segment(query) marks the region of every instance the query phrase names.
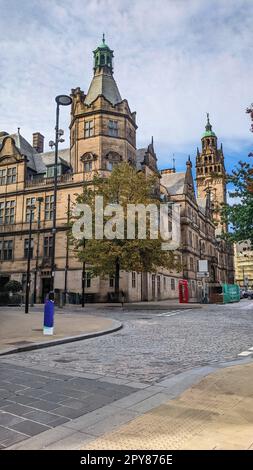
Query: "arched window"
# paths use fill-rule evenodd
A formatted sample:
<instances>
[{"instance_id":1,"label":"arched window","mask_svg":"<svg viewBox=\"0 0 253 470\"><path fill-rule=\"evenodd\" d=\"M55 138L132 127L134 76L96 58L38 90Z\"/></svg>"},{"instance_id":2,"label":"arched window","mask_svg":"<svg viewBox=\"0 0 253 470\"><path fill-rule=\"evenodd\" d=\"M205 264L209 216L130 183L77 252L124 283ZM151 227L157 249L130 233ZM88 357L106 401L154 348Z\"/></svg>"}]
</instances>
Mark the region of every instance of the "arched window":
<instances>
[{"instance_id":1,"label":"arched window","mask_svg":"<svg viewBox=\"0 0 253 470\"><path fill-rule=\"evenodd\" d=\"M215 164L214 169L214 171L217 172L217 166Z\"/></svg>"},{"instance_id":2,"label":"arched window","mask_svg":"<svg viewBox=\"0 0 253 470\"><path fill-rule=\"evenodd\" d=\"M209 162L212 162L212 156L209 156Z\"/></svg>"},{"instance_id":3,"label":"arched window","mask_svg":"<svg viewBox=\"0 0 253 470\"><path fill-rule=\"evenodd\" d=\"M206 166L205 168L205 173L209 172L208 171L208 168Z\"/></svg>"},{"instance_id":4,"label":"arched window","mask_svg":"<svg viewBox=\"0 0 253 470\"><path fill-rule=\"evenodd\" d=\"M206 161L204 162L207 162L208 158L206 155L204 160Z\"/></svg>"},{"instance_id":5,"label":"arched window","mask_svg":"<svg viewBox=\"0 0 253 470\"><path fill-rule=\"evenodd\" d=\"M212 173L213 169L211 165L210 169L210 173Z\"/></svg>"},{"instance_id":6,"label":"arched window","mask_svg":"<svg viewBox=\"0 0 253 470\"><path fill-rule=\"evenodd\" d=\"M104 54L101 54L101 65L104 65L105 63L105 58Z\"/></svg>"},{"instance_id":7,"label":"arched window","mask_svg":"<svg viewBox=\"0 0 253 470\"><path fill-rule=\"evenodd\" d=\"M220 165L218 165L218 170L220 173Z\"/></svg>"},{"instance_id":8,"label":"arched window","mask_svg":"<svg viewBox=\"0 0 253 470\"><path fill-rule=\"evenodd\" d=\"M207 146L211 145L210 144L210 139L207 139L206 142Z\"/></svg>"}]
</instances>

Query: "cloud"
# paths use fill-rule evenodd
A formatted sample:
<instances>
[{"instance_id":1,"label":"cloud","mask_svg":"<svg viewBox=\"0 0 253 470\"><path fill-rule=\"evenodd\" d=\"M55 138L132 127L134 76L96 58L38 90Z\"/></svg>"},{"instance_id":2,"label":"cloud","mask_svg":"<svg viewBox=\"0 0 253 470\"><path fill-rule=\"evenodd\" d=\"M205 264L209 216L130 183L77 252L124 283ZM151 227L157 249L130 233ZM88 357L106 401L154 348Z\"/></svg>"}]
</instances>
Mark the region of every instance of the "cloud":
<instances>
[{"instance_id":1,"label":"cloud","mask_svg":"<svg viewBox=\"0 0 253 470\"><path fill-rule=\"evenodd\" d=\"M0 129L12 132L19 126L23 135L30 140L33 132L39 130L49 139L53 137L55 114L54 98L57 94L70 92L71 88L78 86L87 91L92 75L92 51L101 40L102 32L106 33L106 41L115 53L115 75L122 97L128 99L131 109L137 111L138 133L138 145L147 145L153 134L161 167L165 166L175 152L179 166L182 166L189 153L194 157L205 125L205 112L209 111L214 130L235 157L250 145L249 118L244 109L252 102L252 87L251 80L253 68L251 36L253 13L253 4L251 0L164 0L23 0L22 4L17 0L0 0L0 39L1 43L0 58ZM68 134L69 110L61 111L61 125Z\"/></svg>"}]
</instances>

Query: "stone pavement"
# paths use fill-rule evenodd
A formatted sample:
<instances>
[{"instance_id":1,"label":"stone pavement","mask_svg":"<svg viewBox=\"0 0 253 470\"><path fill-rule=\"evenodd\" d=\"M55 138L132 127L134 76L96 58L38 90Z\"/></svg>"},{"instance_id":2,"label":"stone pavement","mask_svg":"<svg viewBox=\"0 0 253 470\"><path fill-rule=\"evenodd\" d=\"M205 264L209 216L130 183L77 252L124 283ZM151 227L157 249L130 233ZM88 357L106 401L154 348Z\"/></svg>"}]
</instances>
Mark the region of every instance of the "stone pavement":
<instances>
[{"instance_id":1,"label":"stone pavement","mask_svg":"<svg viewBox=\"0 0 253 470\"><path fill-rule=\"evenodd\" d=\"M115 331L121 327L121 323L109 318L87 315L86 314L80 315L73 313L66 313L70 311L65 309L63 314L59 310L55 312L54 327L54 336L43 335L43 308L38 310L31 309L29 314L25 314L23 308L4 308L0 307L0 355L7 353L20 351L39 347L44 347L46 343L57 344L64 342L68 342L74 339L96 336L105 333Z\"/></svg>"},{"instance_id":2,"label":"stone pavement","mask_svg":"<svg viewBox=\"0 0 253 470\"><path fill-rule=\"evenodd\" d=\"M119 428L85 444L82 448L95 450L108 449L121 449L125 450L138 449L150 449L198 450L205 449L226 450L253 449L253 363L237 366L224 369L207 376L198 383L187 390L177 398L169 401L136 418ZM159 382L159 386L168 386L168 381ZM129 405L129 411L137 410L134 405Z\"/></svg>"}]
</instances>

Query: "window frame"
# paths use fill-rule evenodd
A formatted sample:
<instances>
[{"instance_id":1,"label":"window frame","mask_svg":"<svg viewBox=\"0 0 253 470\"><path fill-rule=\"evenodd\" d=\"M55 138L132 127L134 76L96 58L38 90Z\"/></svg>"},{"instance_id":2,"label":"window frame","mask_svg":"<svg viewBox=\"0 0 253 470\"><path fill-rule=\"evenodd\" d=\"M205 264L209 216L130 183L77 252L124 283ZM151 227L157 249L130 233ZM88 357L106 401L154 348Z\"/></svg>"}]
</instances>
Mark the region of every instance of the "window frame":
<instances>
[{"instance_id":1,"label":"window frame","mask_svg":"<svg viewBox=\"0 0 253 470\"><path fill-rule=\"evenodd\" d=\"M113 137L117 137L119 136L119 132L118 121L116 120L109 119L108 124L108 132L109 136Z\"/></svg>"},{"instance_id":2,"label":"window frame","mask_svg":"<svg viewBox=\"0 0 253 470\"><path fill-rule=\"evenodd\" d=\"M93 120L88 120L84 122L84 136L85 138L89 138L94 136L94 120L92 119Z\"/></svg>"}]
</instances>

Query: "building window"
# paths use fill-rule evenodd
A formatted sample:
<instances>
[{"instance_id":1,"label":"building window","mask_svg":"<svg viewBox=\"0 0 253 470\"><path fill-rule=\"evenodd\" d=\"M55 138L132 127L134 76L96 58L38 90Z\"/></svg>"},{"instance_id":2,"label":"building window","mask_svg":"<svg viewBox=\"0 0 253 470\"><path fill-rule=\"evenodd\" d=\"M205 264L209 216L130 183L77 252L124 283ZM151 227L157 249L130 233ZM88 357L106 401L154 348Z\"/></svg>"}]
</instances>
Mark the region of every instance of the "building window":
<instances>
[{"instance_id":1,"label":"building window","mask_svg":"<svg viewBox=\"0 0 253 470\"><path fill-rule=\"evenodd\" d=\"M161 287L160 276L157 276L157 295L159 296L161 292Z\"/></svg>"},{"instance_id":2,"label":"building window","mask_svg":"<svg viewBox=\"0 0 253 470\"><path fill-rule=\"evenodd\" d=\"M192 232L189 232L189 246L192 247Z\"/></svg>"},{"instance_id":3,"label":"building window","mask_svg":"<svg viewBox=\"0 0 253 470\"><path fill-rule=\"evenodd\" d=\"M91 273L89 272L85 272L85 286L86 288L90 288L91 286Z\"/></svg>"},{"instance_id":4,"label":"building window","mask_svg":"<svg viewBox=\"0 0 253 470\"><path fill-rule=\"evenodd\" d=\"M0 259L3 260L12 260L13 258L13 241L11 240L0 241Z\"/></svg>"},{"instance_id":5,"label":"building window","mask_svg":"<svg viewBox=\"0 0 253 470\"><path fill-rule=\"evenodd\" d=\"M87 161L89 162L85 162L84 165L84 172L91 172L92 170L92 161Z\"/></svg>"},{"instance_id":6,"label":"building window","mask_svg":"<svg viewBox=\"0 0 253 470\"><path fill-rule=\"evenodd\" d=\"M94 125L93 120L89 120L91 121L86 121L85 124L85 138L92 137L94 134Z\"/></svg>"},{"instance_id":7,"label":"building window","mask_svg":"<svg viewBox=\"0 0 253 470\"><path fill-rule=\"evenodd\" d=\"M46 196L45 201L45 220L51 220L53 219L54 201L54 196L52 195L48 196Z\"/></svg>"},{"instance_id":8,"label":"building window","mask_svg":"<svg viewBox=\"0 0 253 470\"><path fill-rule=\"evenodd\" d=\"M196 281L192 280L192 291L195 292L195 282Z\"/></svg>"},{"instance_id":9,"label":"building window","mask_svg":"<svg viewBox=\"0 0 253 470\"><path fill-rule=\"evenodd\" d=\"M165 275L163 279L164 279L163 283L164 281L164 290L166 290L166 278Z\"/></svg>"},{"instance_id":10,"label":"building window","mask_svg":"<svg viewBox=\"0 0 253 470\"><path fill-rule=\"evenodd\" d=\"M112 171L114 167L115 166L119 163L118 162L108 161L107 164L107 170Z\"/></svg>"},{"instance_id":11,"label":"building window","mask_svg":"<svg viewBox=\"0 0 253 470\"><path fill-rule=\"evenodd\" d=\"M51 165L47 167L47 178L54 178L54 173L55 165ZM57 176L60 176L62 173L62 166L63 165L59 164L57 166Z\"/></svg>"},{"instance_id":12,"label":"building window","mask_svg":"<svg viewBox=\"0 0 253 470\"><path fill-rule=\"evenodd\" d=\"M190 270L193 271L194 271L194 266L193 259L194 258L190 257Z\"/></svg>"},{"instance_id":13,"label":"building window","mask_svg":"<svg viewBox=\"0 0 253 470\"><path fill-rule=\"evenodd\" d=\"M112 136L117 137L118 135L118 121L110 120L109 121L108 127L109 133L109 135Z\"/></svg>"},{"instance_id":14,"label":"building window","mask_svg":"<svg viewBox=\"0 0 253 470\"><path fill-rule=\"evenodd\" d=\"M6 169L1 169L0 172L0 185L5 185L6 183Z\"/></svg>"},{"instance_id":15,"label":"building window","mask_svg":"<svg viewBox=\"0 0 253 470\"><path fill-rule=\"evenodd\" d=\"M12 167L14 168L8 168L7 171L7 184L15 183L16 181L16 167Z\"/></svg>"},{"instance_id":16,"label":"building window","mask_svg":"<svg viewBox=\"0 0 253 470\"><path fill-rule=\"evenodd\" d=\"M12 201L2 202L0 204L0 225L4 224L14 224L15 218L15 202L13 199Z\"/></svg>"},{"instance_id":17,"label":"building window","mask_svg":"<svg viewBox=\"0 0 253 470\"><path fill-rule=\"evenodd\" d=\"M52 255L52 236L48 236L50 237L44 237L44 245L43 254L45 258L50 258Z\"/></svg>"},{"instance_id":18,"label":"building window","mask_svg":"<svg viewBox=\"0 0 253 470\"><path fill-rule=\"evenodd\" d=\"M173 278L171 278L171 290L175 290L175 279Z\"/></svg>"},{"instance_id":19,"label":"building window","mask_svg":"<svg viewBox=\"0 0 253 470\"><path fill-rule=\"evenodd\" d=\"M33 207L31 210L30 207L33 206L35 206L36 198L32 197L33 198L27 198L26 201L26 221L27 223L30 222L30 215L33 223L35 216L35 207Z\"/></svg>"},{"instance_id":20,"label":"building window","mask_svg":"<svg viewBox=\"0 0 253 470\"><path fill-rule=\"evenodd\" d=\"M136 288L136 272L132 272L132 288Z\"/></svg>"},{"instance_id":21,"label":"building window","mask_svg":"<svg viewBox=\"0 0 253 470\"><path fill-rule=\"evenodd\" d=\"M114 277L112 276L110 276L109 281L109 287L114 287Z\"/></svg>"},{"instance_id":22,"label":"building window","mask_svg":"<svg viewBox=\"0 0 253 470\"><path fill-rule=\"evenodd\" d=\"M4 202L0 202L0 225L3 225L4 219Z\"/></svg>"},{"instance_id":23,"label":"building window","mask_svg":"<svg viewBox=\"0 0 253 470\"><path fill-rule=\"evenodd\" d=\"M28 259L28 251L29 243L29 239L25 239L24 242L24 258L27 259ZM33 258L33 249L34 245L33 243L33 239L31 239L30 254L30 258Z\"/></svg>"}]
</instances>

